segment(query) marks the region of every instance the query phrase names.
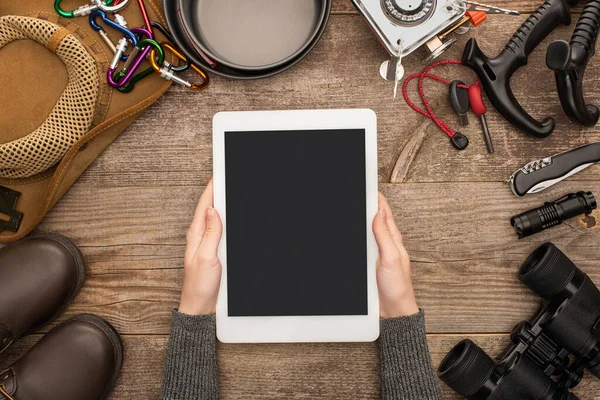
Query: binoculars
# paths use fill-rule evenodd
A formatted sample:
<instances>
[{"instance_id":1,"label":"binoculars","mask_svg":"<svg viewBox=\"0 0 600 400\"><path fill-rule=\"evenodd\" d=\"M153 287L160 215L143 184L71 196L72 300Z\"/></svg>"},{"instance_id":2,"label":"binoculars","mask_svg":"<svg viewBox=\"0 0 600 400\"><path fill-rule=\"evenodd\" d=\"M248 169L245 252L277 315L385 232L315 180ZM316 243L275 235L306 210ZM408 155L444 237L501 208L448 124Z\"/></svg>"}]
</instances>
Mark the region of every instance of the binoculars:
<instances>
[{"instance_id":1,"label":"binoculars","mask_svg":"<svg viewBox=\"0 0 600 400\"><path fill-rule=\"evenodd\" d=\"M511 345L497 361L492 360L483 350L470 340L465 340L457 344L443 360L438 370L438 377L457 393L470 400L579 400L568 390L579 384L586 369L600 379L600 292L590 278L553 244L547 243L535 250L520 269L519 279L545 300L543 308L530 320L519 323L511 334Z\"/></svg>"}]
</instances>

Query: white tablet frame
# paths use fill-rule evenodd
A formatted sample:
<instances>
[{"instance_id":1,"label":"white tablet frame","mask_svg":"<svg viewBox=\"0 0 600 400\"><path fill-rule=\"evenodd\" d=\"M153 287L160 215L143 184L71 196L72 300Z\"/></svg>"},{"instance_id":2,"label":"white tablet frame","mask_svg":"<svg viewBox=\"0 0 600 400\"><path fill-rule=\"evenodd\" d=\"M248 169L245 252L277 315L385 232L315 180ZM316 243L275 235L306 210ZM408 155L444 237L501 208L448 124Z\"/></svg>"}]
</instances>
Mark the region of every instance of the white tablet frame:
<instances>
[{"instance_id":1,"label":"white tablet frame","mask_svg":"<svg viewBox=\"0 0 600 400\"><path fill-rule=\"evenodd\" d=\"M216 313L217 338L222 342L229 343L347 342L373 342L379 337L379 304L376 280L376 262L378 254L377 246L372 229L372 222L378 211L377 117L371 109L351 109L349 110L308 110L286 111L234 112L222 112L214 115L213 123L214 207L220 214L223 224L223 234L219 250L219 255L223 269ZM267 317L228 317L227 290L227 257L225 157L225 132L305 130L334 130L337 129L365 129L366 169L366 182L367 218L365 225L367 236L367 262L368 316L289 316Z\"/></svg>"}]
</instances>

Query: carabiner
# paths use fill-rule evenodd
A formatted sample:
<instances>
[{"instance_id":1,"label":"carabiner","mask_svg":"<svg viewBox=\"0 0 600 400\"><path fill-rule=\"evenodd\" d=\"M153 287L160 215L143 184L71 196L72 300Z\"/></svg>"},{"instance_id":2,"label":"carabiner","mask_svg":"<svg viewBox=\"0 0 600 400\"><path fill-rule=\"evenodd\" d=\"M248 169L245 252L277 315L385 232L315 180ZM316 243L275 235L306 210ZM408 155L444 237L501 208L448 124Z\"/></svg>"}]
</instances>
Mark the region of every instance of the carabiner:
<instances>
[{"instance_id":1,"label":"carabiner","mask_svg":"<svg viewBox=\"0 0 600 400\"><path fill-rule=\"evenodd\" d=\"M132 92L134 88L136 83L155 73L154 69L151 66L140 73L133 76L130 81L124 86L117 89L122 93L127 93ZM125 75L125 72L121 71L115 75L115 79L118 83Z\"/></svg>"},{"instance_id":2,"label":"carabiner","mask_svg":"<svg viewBox=\"0 0 600 400\"><path fill-rule=\"evenodd\" d=\"M203 90L208 86L209 79L205 72L197 66L191 63L191 68L203 79L202 83L198 84L187 81L179 77L168 67L161 67L162 62L157 62L154 48L150 53L150 61L152 68L164 78L172 81L197 92ZM187 62L186 57L180 52L168 43L160 43L163 48L168 50L181 60Z\"/></svg>"},{"instance_id":3,"label":"carabiner","mask_svg":"<svg viewBox=\"0 0 600 400\"><path fill-rule=\"evenodd\" d=\"M120 25L121 26L127 28L128 26L127 19L118 12L113 12L114 21ZM123 0L115 0L112 2L115 6L120 4Z\"/></svg>"},{"instance_id":4,"label":"carabiner","mask_svg":"<svg viewBox=\"0 0 600 400\"><path fill-rule=\"evenodd\" d=\"M114 43L110 38L106 32L95 20L100 14L97 9L90 14L89 21L91 27L99 34L102 39L111 50L114 55L117 51L116 47ZM125 61L127 57L122 55L121 60Z\"/></svg>"},{"instance_id":5,"label":"carabiner","mask_svg":"<svg viewBox=\"0 0 600 400\"><path fill-rule=\"evenodd\" d=\"M125 27L122 26L118 23L112 20L108 17L107 13L101 10L97 9L90 14L89 21L91 26L94 30L99 31L104 30L96 21L97 17L101 17L103 22L108 26L120 32L128 38L133 44L135 46L138 42L137 38L133 32Z\"/></svg>"},{"instance_id":6,"label":"carabiner","mask_svg":"<svg viewBox=\"0 0 600 400\"><path fill-rule=\"evenodd\" d=\"M136 61L141 50L137 47L134 47L123 67L122 71L126 73L130 68L132 64ZM149 30L145 28L132 28L131 31L138 37L138 41L143 39L144 37L148 39L154 39L153 33ZM149 55L149 50L144 53ZM139 64L135 67L138 68Z\"/></svg>"},{"instance_id":7,"label":"carabiner","mask_svg":"<svg viewBox=\"0 0 600 400\"><path fill-rule=\"evenodd\" d=\"M163 26L160 22L156 21L152 21L151 26L156 29L164 35L171 44L175 42L173 37L166 27ZM182 65L176 66L172 64L163 65L169 67L172 71L177 72L182 72L186 70L190 67L190 63L188 59Z\"/></svg>"},{"instance_id":8,"label":"carabiner","mask_svg":"<svg viewBox=\"0 0 600 400\"><path fill-rule=\"evenodd\" d=\"M150 55L148 50L141 50L137 47L135 47L130 54L129 58L123 67L122 71L126 73L130 68L139 55L140 51L144 51L144 58L150 59ZM166 61L162 65L176 72L182 72L188 69L190 64L187 61L183 64L179 66L176 66ZM150 39L154 39L152 32L146 29L144 24L144 28L135 28L131 29L138 37L145 36ZM160 25L159 31L161 31L165 28L157 22L156 24ZM169 39L170 35L167 30L166 37ZM155 26L155 22L151 22L151 25Z\"/></svg>"},{"instance_id":9,"label":"carabiner","mask_svg":"<svg viewBox=\"0 0 600 400\"><path fill-rule=\"evenodd\" d=\"M64 11L61 7L62 0L55 0L54 5L55 10L59 16L66 18L73 18L88 15L95 10L99 8L96 4L89 4L81 6L76 9L72 11ZM112 4L114 0L107 0L103 2L99 0L104 6L108 6Z\"/></svg>"},{"instance_id":10,"label":"carabiner","mask_svg":"<svg viewBox=\"0 0 600 400\"><path fill-rule=\"evenodd\" d=\"M135 61L132 68L129 69L121 79L115 79L114 73L116 69L116 66L111 65L107 72L107 79L109 84L117 89L126 86L128 82L132 79L134 73L139 67L146 55L150 50L150 48L154 48L159 54L159 60L160 64L164 63L165 57L164 51L158 42L152 39L144 39L137 43L136 47L141 49L141 48L145 47L140 56Z\"/></svg>"},{"instance_id":11,"label":"carabiner","mask_svg":"<svg viewBox=\"0 0 600 400\"><path fill-rule=\"evenodd\" d=\"M129 1L130 0L124 0L115 5L111 6L112 5L108 5L102 0L91 0L94 5L95 5L101 10L108 13L113 12L117 12L122 10L128 5Z\"/></svg>"},{"instance_id":12,"label":"carabiner","mask_svg":"<svg viewBox=\"0 0 600 400\"><path fill-rule=\"evenodd\" d=\"M144 21L143 31L142 35L146 36L149 39L155 39L151 24L148 13L143 0L137 0L140 12ZM139 48L135 47L131 55L132 55L136 58L139 52ZM128 70L131 64L131 59L130 62L126 63L123 69L124 73ZM118 3L125 0L115 0ZM147 56L148 52L146 50L145 55Z\"/></svg>"},{"instance_id":13,"label":"carabiner","mask_svg":"<svg viewBox=\"0 0 600 400\"><path fill-rule=\"evenodd\" d=\"M99 33L101 37L104 41L114 53L114 57L111 64L116 68L118 64L119 60L126 61L127 57L124 53L126 51L128 40L135 46L139 41L133 32L110 19L104 11L97 9L90 14L89 19L90 26ZM117 45L114 44L105 31L96 21L98 17L102 18L103 23L112 28L122 33L124 37L120 39Z\"/></svg>"},{"instance_id":14,"label":"carabiner","mask_svg":"<svg viewBox=\"0 0 600 400\"><path fill-rule=\"evenodd\" d=\"M151 27L154 28L158 29L167 39L170 43L174 43L174 39L172 35L164 25L157 21L152 21L151 23Z\"/></svg>"}]
</instances>

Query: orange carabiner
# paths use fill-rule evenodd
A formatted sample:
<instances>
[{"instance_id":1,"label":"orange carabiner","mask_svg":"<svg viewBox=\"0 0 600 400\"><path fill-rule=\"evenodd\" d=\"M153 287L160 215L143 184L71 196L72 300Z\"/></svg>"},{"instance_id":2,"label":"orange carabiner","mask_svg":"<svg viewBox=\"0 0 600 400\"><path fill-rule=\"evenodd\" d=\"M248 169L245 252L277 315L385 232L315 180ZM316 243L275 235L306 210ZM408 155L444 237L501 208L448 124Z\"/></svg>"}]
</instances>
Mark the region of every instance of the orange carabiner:
<instances>
[{"instance_id":1,"label":"orange carabiner","mask_svg":"<svg viewBox=\"0 0 600 400\"><path fill-rule=\"evenodd\" d=\"M156 51L153 49L150 54L150 62L154 70L164 78L172 81L197 92L203 90L209 85L209 77L201 68L190 62L190 67L202 78L202 82L199 84L187 81L179 77L169 68L169 63L164 66L160 66L156 58ZM169 51L182 61L187 63L187 58L182 53L169 43L165 42L161 43L161 45L164 49Z\"/></svg>"}]
</instances>

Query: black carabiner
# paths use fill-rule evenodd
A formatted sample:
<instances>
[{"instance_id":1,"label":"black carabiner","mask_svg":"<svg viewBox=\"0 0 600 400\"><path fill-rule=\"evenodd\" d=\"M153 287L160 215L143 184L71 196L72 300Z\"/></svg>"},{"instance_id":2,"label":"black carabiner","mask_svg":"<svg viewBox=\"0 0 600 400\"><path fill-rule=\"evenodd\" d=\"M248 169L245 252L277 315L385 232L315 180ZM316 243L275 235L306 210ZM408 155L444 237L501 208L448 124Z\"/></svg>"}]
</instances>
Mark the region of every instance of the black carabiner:
<instances>
[{"instance_id":1,"label":"black carabiner","mask_svg":"<svg viewBox=\"0 0 600 400\"><path fill-rule=\"evenodd\" d=\"M171 44L175 45L174 39L172 35L165 26L160 23L156 21L151 21L151 27L156 29L162 33L167 39ZM170 70L174 72L182 72L187 70L191 66L189 59L187 59L178 66L171 64L169 67Z\"/></svg>"}]
</instances>

